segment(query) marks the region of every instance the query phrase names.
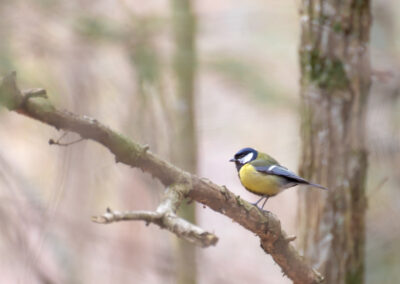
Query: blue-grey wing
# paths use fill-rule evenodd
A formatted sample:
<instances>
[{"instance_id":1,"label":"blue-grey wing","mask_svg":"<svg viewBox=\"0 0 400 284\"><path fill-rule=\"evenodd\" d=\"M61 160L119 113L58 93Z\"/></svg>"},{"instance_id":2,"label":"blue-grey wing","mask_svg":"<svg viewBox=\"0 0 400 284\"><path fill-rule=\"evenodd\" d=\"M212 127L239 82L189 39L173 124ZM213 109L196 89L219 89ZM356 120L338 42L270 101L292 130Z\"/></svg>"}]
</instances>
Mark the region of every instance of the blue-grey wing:
<instances>
[{"instance_id":1,"label":"blue-grey wing","mask_svg":"<svg viewBox=\"0 0 400 284\"><path fill-rule=\"evenodd\" d=\"M273 165L269 166L256 166L255 169L260 172L263 173L278 176L282 178L282 185L286 188L288 188L294 186L298 184L304 184L322 189L327 190L327 188L318 184L312 183L298 176L284 167L283 167L279 165Z\"/></svg>"},{"instance_id":2,"label":"blue-grey wing","mask_svg":"<svg viewBox=\"0 0 400 284\"><path fill-rule=\"evenodd\" d=\"M298 176L284 167L277 165L273 165L269 166L263 166L255 167L256 170L263 173L273 175L279 176L285 178L290 182L305 184L306 184L310 183L308 181Z\"/></svg>"}]
</instances>

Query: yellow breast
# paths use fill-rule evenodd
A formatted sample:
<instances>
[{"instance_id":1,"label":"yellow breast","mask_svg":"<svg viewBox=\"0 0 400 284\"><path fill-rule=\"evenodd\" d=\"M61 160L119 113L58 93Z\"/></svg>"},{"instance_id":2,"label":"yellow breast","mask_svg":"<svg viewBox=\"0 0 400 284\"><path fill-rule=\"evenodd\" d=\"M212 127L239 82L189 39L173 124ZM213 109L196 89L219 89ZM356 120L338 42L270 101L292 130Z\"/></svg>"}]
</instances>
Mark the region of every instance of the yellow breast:
<instances>
[{"instance_id":1,"label":"yellow breast","mask_svg":"<svg viewBox=\"0 0 400 284\"><path fill-rule=\"evenodd\" d=\"M259 172L250 164L246 164L242 166L239 172L239 177L241 182L246 189L256 194L263 195L267 195L272 196L278 194L284 188L281 188L280 178L276 176L264 174Z\"/></svg>"}]
</instances>

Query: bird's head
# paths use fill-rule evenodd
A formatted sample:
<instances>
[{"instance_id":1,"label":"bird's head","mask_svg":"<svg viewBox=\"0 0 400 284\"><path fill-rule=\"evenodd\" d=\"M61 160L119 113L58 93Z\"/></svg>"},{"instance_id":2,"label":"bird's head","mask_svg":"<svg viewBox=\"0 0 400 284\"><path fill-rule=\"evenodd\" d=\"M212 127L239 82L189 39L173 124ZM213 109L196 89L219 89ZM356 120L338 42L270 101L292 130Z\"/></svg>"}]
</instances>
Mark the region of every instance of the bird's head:
<instances>
[{"instance_id":1,"label":"bird's head","mask_svg":"<svg viewBox=\"0 0 400 284\"><path fill-rule=\"evenodd\" d=\"M243 148L236 153L233 158L228 161L233 162L235 162L236 167L238 171L239 171L241 167L247 163L252 161L256 159L258 154L258 153L255 149L251 148Z\"/></svg>"}]
</instances>

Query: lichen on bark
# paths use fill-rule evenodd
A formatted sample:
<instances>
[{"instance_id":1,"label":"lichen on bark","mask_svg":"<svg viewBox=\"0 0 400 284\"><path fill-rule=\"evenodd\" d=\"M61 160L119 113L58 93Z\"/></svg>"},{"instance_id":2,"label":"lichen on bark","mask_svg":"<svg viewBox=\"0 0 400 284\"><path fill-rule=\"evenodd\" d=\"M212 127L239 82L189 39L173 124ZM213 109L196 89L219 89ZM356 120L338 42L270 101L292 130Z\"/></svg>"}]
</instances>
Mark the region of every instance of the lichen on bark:
<instances>
[{"instance_id":1,"label":"lichen on bark","mask_svg":"<svg viewBox=\"0 0 400 284\"><path fill-rule=\"evenodd\" d=\"M299 192L299 223L300 231L299 242L307 258L322 271L327 283L364 283L365 264L365 215L367 208L365 192L365 182L367 170L367 151L365 141L365 123L366 105L371 81L370 62L368 48L371 19L370 1L346 0L340 2L332 0L303 0L301 6L301 43L299 52L300 56L301 80L302 150L300 174L330 188L328 196L316 191L308 190Z\"/></svg>"}]
</instances>

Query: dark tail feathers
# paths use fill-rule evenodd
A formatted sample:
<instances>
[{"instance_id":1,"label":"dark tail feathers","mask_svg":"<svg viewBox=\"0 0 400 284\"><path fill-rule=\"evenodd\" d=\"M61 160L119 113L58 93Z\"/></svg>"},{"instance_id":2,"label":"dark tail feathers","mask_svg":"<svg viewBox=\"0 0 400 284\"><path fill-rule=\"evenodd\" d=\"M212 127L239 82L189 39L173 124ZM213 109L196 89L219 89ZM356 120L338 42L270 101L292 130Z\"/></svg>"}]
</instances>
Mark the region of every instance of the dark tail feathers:
<instances>
[{"instance_id":1,"label":"dark tail feathers","mask_svg":"<svg viewBox=\"0 0 400 284\"><path fill-rule=\"evenodd\" d=\"M318 188L325 190L327 190L329 189L325 187L318 184L313 183L309 182L308 183L307 185Z\"/></svg>"}]
</instances>

